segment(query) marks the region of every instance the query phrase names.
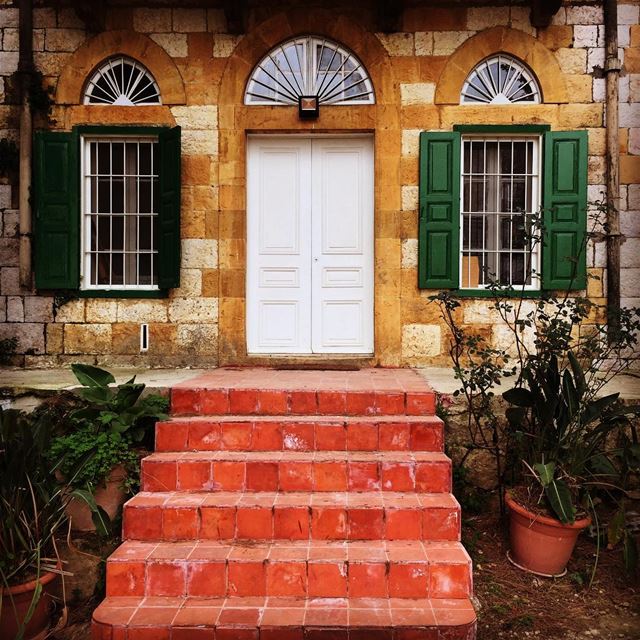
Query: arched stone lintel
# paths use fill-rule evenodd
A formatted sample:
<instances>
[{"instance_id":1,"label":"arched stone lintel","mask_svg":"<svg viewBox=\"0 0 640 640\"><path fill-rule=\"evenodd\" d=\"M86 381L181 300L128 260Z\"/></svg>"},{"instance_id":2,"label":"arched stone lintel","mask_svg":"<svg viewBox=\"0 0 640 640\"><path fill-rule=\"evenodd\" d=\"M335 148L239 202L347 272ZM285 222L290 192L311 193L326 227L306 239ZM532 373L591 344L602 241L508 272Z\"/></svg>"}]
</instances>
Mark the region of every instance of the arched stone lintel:
<instances>
[{"instance_id":1,"label":"arched stone lintel","mask_svg":"<svg viewBox=\"0 0 640 640\"><path fill-rule=\"evenodd\" d=\"M120 54L128 56L143 64L153 76L159 87L163 105L177 105L186 103L184 84L181 76L174 62L165 50L147 36L131 31L120 30L101 33L83 44L76 50L60 74L56 92L56 104L78 105L83 103L83 88L92 71L104 60L114 55Z\"/></svg>"},{"instance_id":2,"label":"arched stone lintel","mask_svg":"<svg viewBox=\"0 0 640 640\"><path fill-rule=\"evenodd\" d=\"M557 60L551 51L533 37L523 32L505 27L496 27L481 32L464 43L450 56L439 77L434 100L436 104L460 104L460 95L464 82L474 67L488 56L499 53L509 54L523 61L536 75L542 94L542 99L545 104L564 103L568 101L564 75Z\"/></svg>"}]
</instances>

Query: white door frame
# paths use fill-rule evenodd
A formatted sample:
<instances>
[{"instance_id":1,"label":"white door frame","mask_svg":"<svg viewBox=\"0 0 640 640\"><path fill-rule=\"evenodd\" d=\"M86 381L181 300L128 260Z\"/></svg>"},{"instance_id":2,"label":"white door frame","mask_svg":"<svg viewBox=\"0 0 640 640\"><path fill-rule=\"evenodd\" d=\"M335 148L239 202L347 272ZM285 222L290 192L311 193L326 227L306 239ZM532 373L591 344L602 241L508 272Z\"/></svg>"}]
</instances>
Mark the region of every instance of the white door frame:
<instances>
[{"instance_id":1,"label":"white door frame","mask_svg":"<svg viewBox=\"0 0 640 640\"><path fill-rule=\"evenodd\" d=\"M247 144L247 240L246 317L247 351L249 355L328 357L333 355L362 357L374 354L374 147L372 134L273 134L248 135ZM269 187L260 158L254 157L274 149L289 168L298 172L283 200L283 224L294 221L300 234L289 234L280 249L273 244L265 250L265 234L260 221L260 193ZM331 206L332 191L326 188L327 179L339 180L341 174L328 175L334 165L326 161L327 154L335 153L339 162L341 151L346 153L347 164L356 162L358 191L351 199L358 212L358 229L351 228L357 237L343 246L329 246L331 239L326 236L327 221L341 204L339 199ZM296 339L278 333L273 320L282 317L293 323L296 318ZM340 318L343 313L357 329L332 339L330 327L340 330ZM273 274L277 281L271 283L268 303L260 299L259 287L264 284L265 272ZM273 330L259 324L268 316ZM321 332L321 323L330 328ZM269 142L267 146L258 147L261 142ZM360 138L362 145L353 145ZM297 244L292 235L299 235ZM328 143L312 145L313 141Z\"/></svg>"}]
</instances>

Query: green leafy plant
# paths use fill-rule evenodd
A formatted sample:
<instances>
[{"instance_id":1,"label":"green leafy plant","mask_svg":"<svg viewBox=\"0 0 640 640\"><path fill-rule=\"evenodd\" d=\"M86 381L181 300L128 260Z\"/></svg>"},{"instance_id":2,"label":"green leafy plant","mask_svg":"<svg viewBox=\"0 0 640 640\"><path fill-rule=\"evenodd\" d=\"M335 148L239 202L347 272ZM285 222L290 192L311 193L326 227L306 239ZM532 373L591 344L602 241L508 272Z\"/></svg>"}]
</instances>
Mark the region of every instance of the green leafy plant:
<instances>
[{"instance_id":1,"label":"green leafy plant","mask_svg":"<svg viewBox=\"0 0 640 640\"><path fill-rule=\"evenodd\" d=\"M54 434L54 424L44 415L25 414L14 410L0 410L0 614L4 605L15 610L11 593L4 589L33 580L38 580L44 572L62 572L54 538L65 525L67 518L65 511L66 503L73 498L85 501L93 512L95 508L94 500L88 492L74 489L69 483L60 483L55 473L56 464L51 459L49 453ZM25 628L34 613L43 591L42 585L38 582L27 613L16 636L19 640L23 637Z\"/></svg>"}]
</instances>

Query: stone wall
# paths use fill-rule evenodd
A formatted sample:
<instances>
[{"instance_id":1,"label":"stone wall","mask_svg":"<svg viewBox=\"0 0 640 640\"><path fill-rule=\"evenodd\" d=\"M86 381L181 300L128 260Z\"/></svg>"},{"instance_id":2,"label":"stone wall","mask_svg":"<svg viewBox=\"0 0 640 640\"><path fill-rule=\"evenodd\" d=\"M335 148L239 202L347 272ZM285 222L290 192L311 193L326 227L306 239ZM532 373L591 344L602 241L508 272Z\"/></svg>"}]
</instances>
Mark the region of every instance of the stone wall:
<instances>
[{"instance_id":1,"label":"stone wall","mask_svg":"<svg viewBox=\"0 0 640 640\"><path fill-rule=\"evenodd\" d=\"M373 4L314 0L301 11L289 6L297 3L253 3L247 36L229 35L221 2L172 9L170 1L131 8L116 5L107 11L106 34L90 35L73 10L53 1L34 9L35 63L56 92L51 126L64 130L81 123L181 124L183 130L182 245L181 287L160 300L75 299L66 301L19 288L17 186L0 177L0 337L15 336L19 341L17 364L46 367L81 360L109 365L192 366L256 362L245 354L245 139L247 131L302 130L376 131L376 352L374 365L446 365L448 337L428 292L417 289L418 138L420 130L450 130L455 123L549 123L553 129L587 129L589 133L589 200L601 200L605 181L603 110L604 30L600 2L566 2L547 29L532 28L525 3L492 7L458 4L453 8L408 5L403 14L401 33L377 34ZM376 90L376 106L323 110L317 123L301 123L291 109L242 106L241 96L248 73L269 47L295 33L324 32L354 50L367 66ZM622 198L622 292L624 304L640 304L640 104L640 63L639 3L619 3L619 38L624 65L621 79L620 134ZM528 61L544 88L545 104L534 106L472 107L452 103L446 95L460 94L454 70L503 49ZM79 104L84 74L111 53L129 51L148 67L161 85L163 107L87 107ZM17 107L11 103L18 57L17 2L0 0L0 138L17 139ZM482 300L467 300L460 312L459 321L500 341L503 332ZM603 242L589 246L589 298L604 306L606 251ZM139 353L139 323L150 324L150 351Z\"/></svg>"}]
</instances>

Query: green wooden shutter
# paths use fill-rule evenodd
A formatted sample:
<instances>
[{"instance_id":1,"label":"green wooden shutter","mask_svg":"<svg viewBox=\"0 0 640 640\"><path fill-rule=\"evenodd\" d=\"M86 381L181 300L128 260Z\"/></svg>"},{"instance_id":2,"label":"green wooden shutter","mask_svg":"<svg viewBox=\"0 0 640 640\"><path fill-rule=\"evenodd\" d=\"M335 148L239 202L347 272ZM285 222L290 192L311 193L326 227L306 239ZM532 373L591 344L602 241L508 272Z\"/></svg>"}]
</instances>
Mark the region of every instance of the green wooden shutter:
<instances>
[{"instance_id":1,"label":"green wooden shutter","mask_svg":"<svg viewBox=\"0 0 640 640\"><path fill-rule=\"evenodd\" d=\"M79 287L80 241L78 139L75 132L38 131L35 137L35 174L34 178L35 194L35 237L34 256L36 289L75 289Z\"/></svg>"},{"instance_id":2,"label":"green wooden shutter","mask_svg":"<svg viewBox=\"0 0 640 640\"><path fill-rule=\"evenodd\" d=\"M160 289L179 288L180 272L180 202L181 180L181 131L180 127L162 130L159 136L160 166L159 182L160 200L158 238L158 284Z\"/></svg>"},{"instance_id":3,"label":"green wooden shutter","mask_svg":"<svg viewBox=\"0 0 640 640\"><path fill-rule=\"evenodd\" d=\"M459 288L459 262L460 196L460 132L422 132L420 136L420 176L419 199L419 257L418 278L419 288Z\"/></svg>"},{"instance_id":4,"label":"green wooden shutter","mask_svg":"<svg viewBox=\"0 0 640 640\"><path fill-rule=\"evenodd\" d=\"M544 143L544 231L542 285L544 289L553 290L582 289L586 288L586 228L588 139L586 131L546 132Z\"/></svg>"}]
</instances>

